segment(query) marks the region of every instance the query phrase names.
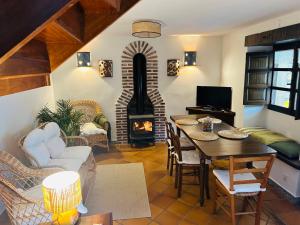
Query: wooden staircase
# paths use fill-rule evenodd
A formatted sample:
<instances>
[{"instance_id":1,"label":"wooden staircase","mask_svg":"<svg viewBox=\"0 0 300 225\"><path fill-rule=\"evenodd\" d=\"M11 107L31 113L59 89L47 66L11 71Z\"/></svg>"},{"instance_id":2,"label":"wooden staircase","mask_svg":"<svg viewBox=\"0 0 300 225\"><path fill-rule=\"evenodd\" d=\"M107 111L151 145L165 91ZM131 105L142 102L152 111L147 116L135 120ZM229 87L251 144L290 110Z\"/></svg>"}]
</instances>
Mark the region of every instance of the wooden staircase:
<instances>
[{"instance_id":1,"label":"wooden staircase","mask_svg":"<svg viewBox=\"0 0 300 225\"><path fill-rule=\"evenodd\" d=\"M140 0L43 0L22 0L14 1L0 0L1 9L0 10L0 96L6 95L39 87L50 85L50 81L49 76L51 72L82 47L116 20L129 9Z\"/></svg>"}]
</instances>

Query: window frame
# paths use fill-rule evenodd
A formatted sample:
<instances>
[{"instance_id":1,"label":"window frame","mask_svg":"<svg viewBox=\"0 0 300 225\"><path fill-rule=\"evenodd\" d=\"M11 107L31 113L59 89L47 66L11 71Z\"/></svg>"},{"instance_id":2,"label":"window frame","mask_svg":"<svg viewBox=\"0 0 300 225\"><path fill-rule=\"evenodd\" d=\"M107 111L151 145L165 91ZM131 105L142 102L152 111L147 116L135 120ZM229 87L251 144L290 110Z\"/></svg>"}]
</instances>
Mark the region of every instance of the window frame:
<instances>
[{"instance_id":1,"label":"window frame","mask_svg":"<svg viewBox=\"0 0 300 225\"><path fill-rule=\"evenodd\" d=\"M271 80L269 100L268 109L289 115L294 116L295 116L296 119L300 119L300 96L299 98L300 92L300 63L298 64L299 51L300 47L300 42L294 42L290 43L274 45L273 48L273 62L271 70ZM293 58L293 64L292 68L275 68L275 52L278 51L282 51L284 50L293 50L294 55ZM290 88L274 86L274 72L278 72L276 71L289 71L292 73L291 86ZM286 91L289 92L290 96L289 101L289 108L287 108L272 104L272 94L274 90ZM295 110L295 100L297 104ZM297 86L297 81L298 83L298 89ZM296 100L296 96L297 94L297 98Z\"/></svg>"}]
</instances>

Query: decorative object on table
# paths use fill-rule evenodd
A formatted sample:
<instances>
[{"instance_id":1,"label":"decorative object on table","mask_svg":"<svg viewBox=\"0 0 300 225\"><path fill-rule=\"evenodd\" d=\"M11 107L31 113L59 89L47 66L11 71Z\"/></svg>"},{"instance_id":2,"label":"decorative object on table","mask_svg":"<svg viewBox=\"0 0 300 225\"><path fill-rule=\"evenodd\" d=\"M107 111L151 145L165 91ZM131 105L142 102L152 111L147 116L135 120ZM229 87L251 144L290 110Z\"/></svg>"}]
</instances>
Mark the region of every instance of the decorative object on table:
<instances>
[{"instance_id":1,"label":"decorative object on table","mask_svg":"<svg viewBox=\"0 0 300 225\"><path fill-rule=\"evenodd\" d=\"M179 72L180 64L180 60L178 59L168 59L167 62L167 76L177 76Z\"/></svg>"},{"instance_id":2,"label":"decorative object on table","mask_svg":"<svg viewBox=\"0 0 300 225\"><path fill-rule=\"evenodd\" d=\"M109 142L111 139L111 128L110 124L108 120L103 113L102 109L99 104L95 101L91 100L75 100L71 102L72 106L77 110L84 114L80 121L82 125L81 128L81 136L85 137L88 141L90 147L97 146L109 150ZM90 123L92 123L96 126L91 127ZM85 129L88 132L84 132ZM92 130L94 132L89 132Z\"/></svg>"},{"instance_id":3,"label":"decorative object on table","mask_svg":"<svg viewBox=\"0 0 300 225\"><path fill-rule=\"evenodd\" d=\"M198 121L193 119L179 119L175 121L176 124L181 125L197 125L198 123Z\"/></svg>"},{"instance_id":4,"label":"decorative object on table","mask_svg":"<svg viewBox=\"0 0 300 225\"><path fill-rule=\"evenodd\" d=\"M90 67L91 65L91 63L90 52L77 52L77 66L80 67Z\"/></svg>"},{"instance_id":5,"label":"decorative object on table","mask_svg":"<svg viewBox=\"0 0 300 225\"><path fill-rule=\"evenodd\" d=\"M113 77L113 61L111 60L99 60L99 70L100 76L105 77Z\"/></svg>"},{"instance_id":6,"label":"decorative object on table","mask_svg":"<svg viewBox=\"0 0 300 225\"><path fill-rule=\"evenodd\" d=\"M196 51L185 51L184 54L184 66L196 66L196 58L197 56Z\"/></svg>"},{"instance_id":7,"label":"decorative object on table","mask_svg":"<svg viewBox=\"0 0 300 225\"><path fill-rule=\"evenodd\" d=\"M71 100L61 100L63 99L56 101L56 112L52 111L48 106L44 106L40 111L37 116L38 123L41 124L49 122L53 122L57 123L60 128L64 131L67 136L74 136L79 135L80 131L81 120L83 116L83 113L74 109L70 101Z\"/></svg>"},{"instance_id":8,"label":"decorative object on table","mask_svg":"<svg viewBox=\"0 0 300 225\"><path fill-rule=\"evenodd\" d=\"M236 140L244 139L248 137L248 134L235 129L231 130L224 130L218 131L218 135L225 138L232 139L238 139Z\"/></svg>"},{"instance_id":9,"label":"decorative object on table","mask_svg":"<svg viewBox=\"0 0 300 225\"><path fill-rule=\"evenodd\" d=\"M79 217L79 213L87 213L87 209L83 206L82 201L81 185L80 181L80 177L78 173L73 171L63 171L51 175L44 179L42 183L42 190L43 192L45 209L50 213L52 213L52 219L55 224L64 225L71 225L76 224Z\"/></svg>"},{"instance_id":10,"label":"decorative object on table","mask_svg":"<svg viewBox=\"0 0 300 225\"><path fill-rule=\"evenodd\" d=\"M204 118L204 119L202 123L203 127L202 125L202 130L205 132L212 132L213 130L213 125L212 118L208 117Z\"/></svg>"},{"instance_id":11,"label":"decorative object on table","mask_svg":"<svg viewBox=\"0 0 300 225\"><path fill-rule=\"evenodd\" d=\"M212 132L204 132L198 131L200 132L191 132L189 135L192 139L200 141L213 141L218 139L219 137L219 136Z\"/></svg>"},{"instance_id":12,"label":"decorative object on table","mask_svg":"<svg viewBox=\"0 0 300 225\"><path fill-rule=\"evenodd\" d=\"M132 35L136 37L143 38L153 38L160 37L161 35L161 25L159 22L151 20L138 20L132 23Z\"/></svg>"},{"instance_id":13,"label":"decorative object on table","mask_svg":"<svg viewBox=\"0 0 300 225\"><path fill-rule=\"evenodd\" d=\"M214 124L218 124L222 123L222 120L215 118L209 117L206 117L198 119L198 122L203 123L204 123L207 118L210 118L212 123Z\"/></svg>"}]
</instances>

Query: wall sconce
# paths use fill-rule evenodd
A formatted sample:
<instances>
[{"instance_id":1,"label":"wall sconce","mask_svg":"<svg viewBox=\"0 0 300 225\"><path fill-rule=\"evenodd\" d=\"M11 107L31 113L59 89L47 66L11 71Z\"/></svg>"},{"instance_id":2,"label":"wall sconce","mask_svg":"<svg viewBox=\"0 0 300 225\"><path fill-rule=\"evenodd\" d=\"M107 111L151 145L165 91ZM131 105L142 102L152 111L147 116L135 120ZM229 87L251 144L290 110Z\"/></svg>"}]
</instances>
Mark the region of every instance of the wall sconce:
<instances>
[{"instance_id":1,"label":"wall sconce","mask_svg":"<svg viewBox=\"0 0 300 225\"><path fill-rule=\"evenodd\" d=\"M90 67L91 65L90 52L77 52L77 66L80 67Z\"/></svg>"},{"instance_id":2,"label":"wall sconce","mask_svg":"<svg viewBox=\"0 0 300 225\"><path fill-rule=\"evenodd\" d=\"M180 60L178 59L168 59L167 62L167 76L177 76L179 72L180 64Z\"/></svg>"},{"instance_id":3,"label":"wall sconce","mask_svg":"<svg viewBox=\"0 0 300 225\"><path fill-rule=\"evenodd\" d=\"M197 54L196 56L196 51L185 51L184 54L184 66L196 66L196 60Z\"/></svg>"},{"instance_id":4,"label":"wall sconce","mask_svg":"<svg viewBox=\"0 0 300 225\"><path fill-rule=\"evenodd\" d=\"M105 77L113 77L113 61L111 60L99 60L99 70L100 76Z\"/></svg>"}]
</instances>

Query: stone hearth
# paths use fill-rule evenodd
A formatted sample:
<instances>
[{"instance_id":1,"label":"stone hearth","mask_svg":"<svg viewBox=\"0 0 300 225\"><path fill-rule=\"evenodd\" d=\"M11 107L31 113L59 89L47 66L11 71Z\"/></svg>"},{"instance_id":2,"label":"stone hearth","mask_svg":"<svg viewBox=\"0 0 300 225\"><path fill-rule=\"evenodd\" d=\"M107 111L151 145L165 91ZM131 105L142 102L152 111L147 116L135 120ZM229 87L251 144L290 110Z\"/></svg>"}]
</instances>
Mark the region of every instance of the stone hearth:
<instances>
[{"instance_id":1,"label":"stone hearth","mask_svg":"<svg viewBox=\"0 0 300 225\"><path fill-rule=\"evenodd\" d=\"M154 48L146 42L142 41L135 41L126 46L123 52L122 57L122 86L123 88L122 93L118 100L116 104L116 121L117 143L128 143L127 122L127 106L133 95L133 58L137 53L141 53L145 55L147 62L147 93L154 107L155 127L155 141L160 141L164 140L165 136L164 120L165 114L165 104L158 90L158 67L157 54Z\"/></svg>"}]
</instances>

